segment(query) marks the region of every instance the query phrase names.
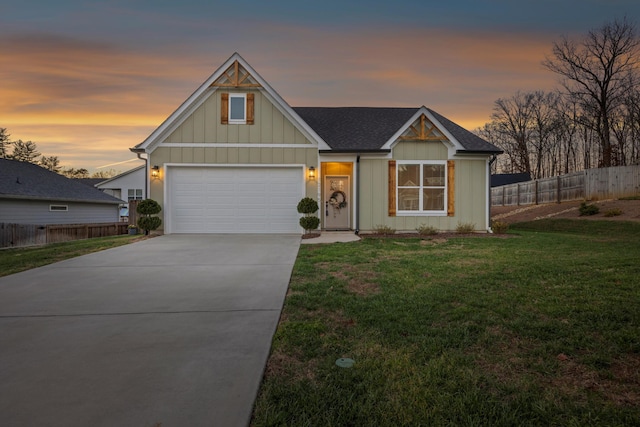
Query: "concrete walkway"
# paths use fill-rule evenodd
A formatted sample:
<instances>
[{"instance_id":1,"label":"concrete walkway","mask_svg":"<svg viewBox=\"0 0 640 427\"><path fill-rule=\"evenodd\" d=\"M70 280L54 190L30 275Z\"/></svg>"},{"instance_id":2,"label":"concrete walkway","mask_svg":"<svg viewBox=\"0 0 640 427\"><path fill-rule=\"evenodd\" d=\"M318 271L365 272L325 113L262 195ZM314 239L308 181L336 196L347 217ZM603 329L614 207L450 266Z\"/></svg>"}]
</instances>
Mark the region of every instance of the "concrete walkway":
<instances>
[{"instance_id":1,"label":"concrete walkway","mask_svg":"<svg viewBox=\"0 0 640 427\"><path fill-rule=\"evenodd\" d=\"M306 239L302 239L301 244L316 244L337 243L341 243L359 241L361 238L352 231L322 231L320 236L314 238Z\"/></svg>"},{"instance_id":2,"label":"concrete walkway","mask_svg":"<svg viewBox=\"0 0 640 427\"><path fill-rule=\"evenodd\" d=\"M0 278L0 425L15 426L240 426L248 424L299 246L301 236L229 235L167 235Z\"/></svg>"}]
</instances>

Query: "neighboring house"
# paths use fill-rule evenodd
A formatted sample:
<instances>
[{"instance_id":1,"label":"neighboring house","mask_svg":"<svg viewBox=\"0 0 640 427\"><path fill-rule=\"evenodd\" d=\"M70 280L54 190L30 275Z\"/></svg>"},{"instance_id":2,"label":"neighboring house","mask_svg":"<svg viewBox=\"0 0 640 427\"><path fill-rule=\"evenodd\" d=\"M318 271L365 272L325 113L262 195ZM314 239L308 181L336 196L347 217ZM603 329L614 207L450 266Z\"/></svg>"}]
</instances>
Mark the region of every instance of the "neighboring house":
<instances>
[{"instance_id":1,"label":"neighboring house","mask_svg":"<svg viewBox=\"0 0 640 427\"><path fill-rule=\"evenodd\" d=\"M489 230L489 163L501 150L428 108L291 108L241 56L235 53L144 141L130 150L148 158L150 197L162 204L164 233L301 233L296 206L301 198L307 196L319 200L321 228L327 230L349 230L369 232L383 225L401 232L414 232L420 225L433 226L440 230L453 230L461 223L473 223L477 230Z\"/></svg>"},{"instance_id":2,"label":"neighboring house","mask_svg":"<svg viewBox=\"0 0 640 427\"><path fill-rule=\"evenodd\" d=\"M145 165L143 165L119 174L109 179L102 179L100 183L95 184L95 187L114 197L120 199L124 202L135 200L143 200L146 198L145 189L146 185L145 172Z\"/></svg>"},{"instance_id":3,"label":"neighboring house","mask_svg":"<svg viewBox=\"0 0 640 427\"><path fill-rule=\"evenodd\" d=\"M30 163L4 159L0 159L0 223L35 224L76 224L117 222L119 218L119 206L121 201L98 190Z\"/></svg>"},{"instance_id":4,"label":"neighboring house","mask_svg":"<svg viewBox=\"0 0 640 427\"><path fill-rule=\"evenodd\" d=\"M491 175L491 187L495 187L517 183L531 181L531 175L528 173L513 173L511 174L495 174Z\"/></svg>"}]
</instances>

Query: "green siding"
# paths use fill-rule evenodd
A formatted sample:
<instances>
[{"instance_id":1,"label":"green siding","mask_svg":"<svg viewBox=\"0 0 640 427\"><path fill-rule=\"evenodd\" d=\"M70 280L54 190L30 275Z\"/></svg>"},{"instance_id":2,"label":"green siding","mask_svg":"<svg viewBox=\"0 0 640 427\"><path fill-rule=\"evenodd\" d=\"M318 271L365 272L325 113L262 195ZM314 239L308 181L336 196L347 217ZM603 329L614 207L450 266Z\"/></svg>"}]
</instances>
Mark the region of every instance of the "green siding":
<instances>
[{"instance_id":1,"label":"green siding","mask_svg":"<svg viewBox=\"0 0 640 427\"><path fill-rule=\"evenodd\" d=\"M163 141L169 143L199 143L262 144L312 144L269 100L260 90L242 91L254 93L254 115L255 119L253 125L221 124L220 116L221 94L226 90L220 89L211 94L197 109Z\"/></svg>"},{"instance_id":2,"label":"green siding","mask_svg":"<svg viewBox=\"0 0 640 427\"><path fill-rule=\"evenodd\" d=\"M269 165L304 164L307 168L312 165L318 170L318 153L315 147L286 148L278 147L251 147L159 147L150 154L150 165L163 165L167 163L206 164L252 164ZM164 210L164 189L165 175L158 180L151 180L150 187L150 198L159 202ZM306 196L317 199L319 180L312 181L306 180ZM163 212L159 216L163 219Z\"/></svg>"},{"instance_id":3,"label":"green siding","mask_svg":"<svg viewBox=\"0 0 640 427\"><path fill-rule=\"evenodd\" d=\"M450 217L446 216L403 216L389 217L388 212L388 159L371 159L363 158L360 163L360 231L365 232L371 231L378 225L385 225L393 228L400 232L414 232L417 227L423 224L445 231L454 230L459 223L474 223L477 230L484 230L486 225L486 203L487 193L486 161L482 159L475 160L455 159L455 215ZM446 145L439 143L401 142L393 148L393 160L447 160L448 151Z\"/></svg>"}]
</instances>

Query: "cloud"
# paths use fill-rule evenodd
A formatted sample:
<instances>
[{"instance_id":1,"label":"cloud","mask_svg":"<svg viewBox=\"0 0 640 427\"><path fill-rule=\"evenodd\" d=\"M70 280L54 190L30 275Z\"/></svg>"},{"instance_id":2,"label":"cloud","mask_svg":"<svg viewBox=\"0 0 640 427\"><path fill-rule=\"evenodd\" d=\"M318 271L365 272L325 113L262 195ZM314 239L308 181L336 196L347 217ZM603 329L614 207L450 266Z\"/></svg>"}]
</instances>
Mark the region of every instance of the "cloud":
<instances>
[{"instance_id":1,"label":"cloud","mask_svg":"<svg viewBox=\"0 0 640 427\"><path fill-rule=\"evenodd\" d=\"M216 23L214 32L234 35L213 40L201 35L192 39L177 38L170 44L148 48L140 44L64 36L57 33L11 33L0 38L0 79L11 84L0 87L0 116L14 138L35 141L44 154L57 155L70 166L90 168L131 158L128 148L138 144L173 111L221 64L235 51L239 51L260 74L293 106L428 106L468 128L474 128L488 121L493 103L499 97L509 96L519 90L550 89L554 84L554 76L539 65L551 45L551 38L538 34L505 33L429 28L407 30L403 27L380 26L373 29L329 28L256 21L248 24L243 32L228 32L237 27L231 23Z\"/></svg>"}]
</instances>

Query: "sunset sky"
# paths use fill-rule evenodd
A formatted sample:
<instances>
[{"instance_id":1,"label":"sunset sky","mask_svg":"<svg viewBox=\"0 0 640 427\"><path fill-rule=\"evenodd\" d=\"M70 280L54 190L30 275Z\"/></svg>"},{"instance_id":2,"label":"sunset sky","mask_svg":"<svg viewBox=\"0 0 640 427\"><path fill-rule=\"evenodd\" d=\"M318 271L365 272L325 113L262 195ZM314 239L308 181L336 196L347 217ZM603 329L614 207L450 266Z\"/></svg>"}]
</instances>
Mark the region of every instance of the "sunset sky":
<instances>
[{"instance_id":1,"label":"sunset sky","mask_svg":"<svg viewBox=\"0 0 640 427\"><path fill-rule=\"evenodd\" d=\"M489 121L495 99L512 96L517 91L556 88L558 78L540 65L555 39L578 36L607 22L625 17L636 23L640 10L639 0L367 0L275 0L269 1L247 0L121 0L101 1L79 0L1 0L0 5L0 127L7 128L12 140L34 140L44 155L58 155L64 167L127 170L140 164L128 149L142 141L233 53L238 51L291 106L355 106L418 107L424 104L471 130Z\"/></svg>"}]
</instances>

